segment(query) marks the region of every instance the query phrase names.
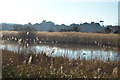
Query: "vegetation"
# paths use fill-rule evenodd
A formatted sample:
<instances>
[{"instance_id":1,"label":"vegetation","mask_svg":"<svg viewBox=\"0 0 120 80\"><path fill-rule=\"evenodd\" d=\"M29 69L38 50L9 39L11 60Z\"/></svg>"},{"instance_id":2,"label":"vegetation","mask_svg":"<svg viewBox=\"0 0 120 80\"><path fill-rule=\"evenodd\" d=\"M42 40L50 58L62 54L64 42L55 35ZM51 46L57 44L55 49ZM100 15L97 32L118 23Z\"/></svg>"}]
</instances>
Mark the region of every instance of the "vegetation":
<instances>
[{"instance_id":1,"label":"vegetation","mask_svg":"<svg viewBox=\"0 0 120 80\"><path fill-rule=\"evenodd\" d=\"M43 42L57 43L55 42L60 43L69 43L84 44L89 44L103 46L116 46L116 47L120 46L120 35L118 34L106 34L92 33L88 33L72 32L39 32L33 31L29 32L23 31L24 32L18 31L20 32L12 31L0 31L2 35L2 38L5 40L15 40L17 41L21 39L25 41L24 42L27 40L31 40L33 43L33 41L37 43L41 42L45 43Z\"/></svg>"},{"instance_id":2,"label":"vegetation","mask_svg":"<svg viewBox=\"0 0 120 80\"><path fill-rule=\"evenodd\" d=\"M84 60L80 60L79 58L75 60L71 60L66 57L51 57L52 55L50 52L51 56L48 56L45 52L37 53L33 53L27 54L23 52L19 53L12 52L10 51L2 50L2 56L3 61L2 66L3 66L2 70L3 74L3 79L6 78L120 78L118 71L119 69L120 62L109 61L109 60L105 62L97 60L89 60L91 61Z\"/></svg>"},{"instance_id":3,"label":"vegetation","mask_svg":"<svg viewBox=\"0 0 120 80\"><path fill-rule=\"evenodd\" d=\"M79 44L77 43L82 44L93 44L91 45L95 44L103 46L106 45L107 46L111 45L109 46L119 46L120 42L119 44L119 37L120 35L116 34L106 34L92 33L87 33L73 32L51 32L53 33L49 32L37 32L37 38L38 36L39 40L42 40L50 42L54 41L55 42L56 41L60 43L75 43Z\"/></svg>"},{"instance_id":4,"label":"vegetation","mask_svg":"<svg viewBox=\"0 0 120 80\"><path fill-rule=\"evenodd\" d=\"M35 53L29 52L31 53L21 52L13 52L5 50L2 50L2 70L3 78L119 78L119 68L120 62L118 61L111 61L108 59L109 60L105 62L98 60L93 60L95 59L89 60L84 60L86 59L81 60L80 58L71 60L65 56L64 57L60 56L58 57L54 57L52 56L52 52L54 52L54 48L51 53L45 52ZM19 45L20 44L25 43L25 44L30 43L43 43L47 42L52 43L70 43L83 44L87 44L98 45L102 47L111 46L120 46L119 38L120 38L118 34L108 34L90 33L71 32L49 32L23 31L0 31L1 36L3 40L6 40L11 41L9 40L17 41ZM120 47L118 47L118 51L119 49Z\"/></svg>"}]
</instances>

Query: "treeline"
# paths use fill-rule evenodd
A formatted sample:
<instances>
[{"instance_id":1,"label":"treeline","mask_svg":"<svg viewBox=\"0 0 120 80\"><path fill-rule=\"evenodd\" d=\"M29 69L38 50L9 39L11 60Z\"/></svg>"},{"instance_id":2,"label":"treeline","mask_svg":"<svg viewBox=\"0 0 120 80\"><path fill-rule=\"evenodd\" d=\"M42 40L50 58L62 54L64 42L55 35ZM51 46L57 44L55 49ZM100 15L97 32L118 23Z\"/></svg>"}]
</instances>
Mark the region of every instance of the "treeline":
<instances>
[{"instance_id":1,"label":"treeline","mask_svg":"<svg viewBox=\"0 0 120 80\"><path fill-rule=\"evenodd\" d=\"M17 31L38 31L53 32L84 32L99 33L120 33L120 26L108 26L100 25L100 23L90 22L92 23L87 23L87 22L80 24L75 24L75 23L68 25L62 24L60 25L52 23L54 22L44 20L40 23L30 24L32 23L30 23L22 25L23 24L12 24L2 23L2 30Z\"/></svg>"}]
</instances>

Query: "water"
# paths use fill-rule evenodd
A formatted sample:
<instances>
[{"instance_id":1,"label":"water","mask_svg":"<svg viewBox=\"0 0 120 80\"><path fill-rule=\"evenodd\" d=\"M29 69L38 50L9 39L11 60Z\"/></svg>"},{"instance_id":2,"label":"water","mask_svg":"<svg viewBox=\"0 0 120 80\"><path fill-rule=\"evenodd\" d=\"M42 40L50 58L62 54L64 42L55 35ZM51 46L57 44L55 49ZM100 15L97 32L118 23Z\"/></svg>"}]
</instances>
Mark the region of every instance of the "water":
<instances>
[{"instance_id":1,"label":"water","mask_svg":"<svg viewBox=\"0 0 120 80\"><path fill-rule=\"evenodd\" d=\"M117 48L111 47L107 47L105 48L97 46L89 45L72 44L54 44L56 43L52 44L53 43L49 44L51 43L47 44L49 43L43 44L32 44L27 47L26 47L23 45L18 45L18 43L17 42L7 41L2 41L2 43L0 45L0 49L2 50L6 50L16 52L22 52L20 51L27 53L36 53L41 54L43 52L48 53L48 55L49 57L52 53L52 57L60 56L64 57L68 57L70 59L78 59L78 58L82 60L84 59L86 60L90 60L94 59L96 60L107 61L108 59L112 61L119 61L120 56L118 56L118 52Z\"/></svg>"}]
</instances>

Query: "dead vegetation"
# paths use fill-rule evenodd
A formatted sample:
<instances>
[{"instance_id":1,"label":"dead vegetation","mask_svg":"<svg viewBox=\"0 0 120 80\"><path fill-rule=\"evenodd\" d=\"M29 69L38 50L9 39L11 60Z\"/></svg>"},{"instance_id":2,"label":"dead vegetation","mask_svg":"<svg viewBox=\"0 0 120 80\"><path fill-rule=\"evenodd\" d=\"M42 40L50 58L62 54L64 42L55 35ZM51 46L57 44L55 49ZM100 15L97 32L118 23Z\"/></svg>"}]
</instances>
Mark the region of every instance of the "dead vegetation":
<instances>
[{"instance_id":1,"label":"dead vegetation","mask_svg":"<svg viewBox=\"0 0 120 80\"><path fill-rule=\"evenodd\" d=\"M21 39L25 40L28 39L26 40L31 40L33 43L33 41L37 43L41 42L45 43L43 42L58 43L69 43L84 44L98 45L101 46L116 46L116 47L120 46L120 35L118 34L108 34L92 33L88 33L72 32L37 32L33 31L29 32L29 35L27 35L27 32L21 31L23 32L19 31L20 32L12 31L1 31L2 37L3 38L6 40L8 37L10 41L11 40L15 40L11 38L13 37L18 39L17 40Z\"/></svg>"},{"instance_id":2,"label":"dead vegetation","mask_svg":"<svg viewBox=\"0 0 120 80\"><path fill-rule=\"evenodd\" d=\"M71 60L66 57L52 57L48 56L43 52L39 54L37 53L32 53L28 54L22 53L16 53L9 51L3 50L2 53L3 57L2 70L3 75L3 79L6 78L118 78L120 77L118 72L119 70L119 66L120 62L109 61L109 60L105 62L97 60L82 60L78 59L74 60L75 59Z\"/></svg>"}]
</instances>

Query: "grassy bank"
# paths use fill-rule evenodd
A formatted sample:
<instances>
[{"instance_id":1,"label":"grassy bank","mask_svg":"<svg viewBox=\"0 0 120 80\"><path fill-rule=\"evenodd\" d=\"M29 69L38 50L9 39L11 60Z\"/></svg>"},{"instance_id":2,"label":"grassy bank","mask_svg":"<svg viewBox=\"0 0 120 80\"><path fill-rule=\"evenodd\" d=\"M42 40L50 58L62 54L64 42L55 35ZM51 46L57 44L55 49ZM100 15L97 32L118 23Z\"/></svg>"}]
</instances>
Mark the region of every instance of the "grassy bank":
<instances>
[{"instance_id":1,"label":"grassy bank","mask_svg":"<svg viewBox=\"0 0 120 80\"><path fill-rule=\"evenodd\" d=\"M81 59L73 60L69 60L68 58L64 57L49 57L45 54L47 53L42 52L41 54L33 53L28 54L24 53L16 53L4 50L2 52L2 57L3 64L2 62L3 69L2 67L3 78L37 78L116 78L120 77L118 72L119 68L120 62L116 62L108 61L105 62L97 60L89 60L91 61L85 60L79 60Z\"/></svg>"},{"instance_id":2,"label":"grassy bank","mask_svg":"<svg viewBox=\"0 0 120 80\"><path fill-rule=\"evenodd\" d=\"M106 34L92 33L88 33L72 32L33 32L35 31L29 32L29 34L26 33L28 32L24 32L8 31L0 31L0 34L1 32L3 38L6 39L11 40L15 40L16 37L16 40L23 39L25 41L26 39L31 40L31 42L35 41L33 42L43 43L41 42L45 43L43 42L58 43L69 43L84 44L90 44L94 45L93 44L101 46L120 46L120 35L118 34Z\"/></svg>"}]
</instances>

